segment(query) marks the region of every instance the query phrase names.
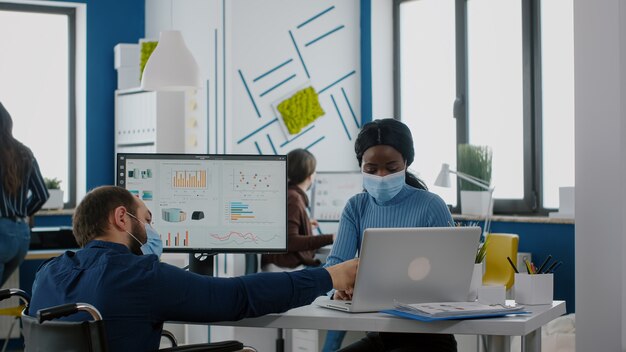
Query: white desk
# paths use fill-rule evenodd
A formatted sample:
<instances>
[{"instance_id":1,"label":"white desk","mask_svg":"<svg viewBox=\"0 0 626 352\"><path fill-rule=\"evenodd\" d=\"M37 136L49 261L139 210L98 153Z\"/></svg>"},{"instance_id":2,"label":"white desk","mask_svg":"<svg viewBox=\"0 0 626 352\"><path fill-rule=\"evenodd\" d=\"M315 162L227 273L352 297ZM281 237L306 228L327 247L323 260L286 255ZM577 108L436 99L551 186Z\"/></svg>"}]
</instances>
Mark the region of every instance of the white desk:
<instances>
[{"instance_id":1,"label":"white desk","mask_svg":"<svg viewBox=\"0 0 626 352\"><path fill-rule=\"evenodd\" d=\"M513 336L522 336L522 351L541 351L541 327L556 318L566 313L565 301L554 301L552 305L530 306L525 307L533 314L498 318L432 322L427 323L396 317L381 313L348 313L322 308L315 305L305 306L293 309L281 314L271 314L256 318L249 318L234 322L227 322L213 323L210 325L301 329L364 331L429 333L481 335L489 335L491 350L500 351L508 347L508 337Z\"/></svg>"}]
</instances>

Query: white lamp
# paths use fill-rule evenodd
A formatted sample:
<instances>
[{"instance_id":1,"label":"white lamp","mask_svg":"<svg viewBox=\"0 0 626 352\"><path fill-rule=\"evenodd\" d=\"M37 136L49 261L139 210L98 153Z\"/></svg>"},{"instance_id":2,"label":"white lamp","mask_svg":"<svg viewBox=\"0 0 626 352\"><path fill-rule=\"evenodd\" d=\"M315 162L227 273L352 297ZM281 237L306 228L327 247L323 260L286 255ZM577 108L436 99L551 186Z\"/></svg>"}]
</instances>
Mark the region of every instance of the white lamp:
<instances>
[{"instance_id":1,"label":"white lamp","mask_svg":"<svg viewBox=\"0 0 626 352\"><path fill-rule=\"evenodd\" d=\"M168 91L183 90L200 87L199 72L198 65L192 54L186 46L180 31L162 31L160 35L159 41L157 46L150 56L145 66L141 80L141 90L158 91L164 90Z\"/></svg>"},{"instance_id":2,"label":"white lamp","mask_svg":"<svg viewBox=\"0 0 626 352\"><path fill-rule=\"evenodd\" d=\"M494 187L490 185L485 181L468 174L461 172L455 171L450 169L449 164L443 162L441 170L435 181L434 185L441 187L450 187L450 173L454 174L458 177L470 183L482 188L486 189L489 193L489 202L486 215L485 216L485 226L483 231L485 235L489 233L490 227L491 217L490 219L491 212L491 208L493 200L493 195Z\"/></svg>"}]
</instances>

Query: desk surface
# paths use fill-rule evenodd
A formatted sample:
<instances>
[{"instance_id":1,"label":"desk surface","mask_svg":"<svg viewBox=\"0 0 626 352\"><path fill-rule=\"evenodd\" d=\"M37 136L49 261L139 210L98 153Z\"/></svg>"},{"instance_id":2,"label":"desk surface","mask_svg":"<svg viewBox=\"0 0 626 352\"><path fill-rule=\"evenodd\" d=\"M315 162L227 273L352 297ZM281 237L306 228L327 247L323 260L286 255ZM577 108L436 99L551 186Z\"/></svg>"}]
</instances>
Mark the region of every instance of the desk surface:
<instances>
[{"instance_id":1,"label":"desk surface","mask_svg":"<svg viewBox=\"0 0 626 352\"><path fill-rule=\"evenodd\" d=\"M53 258L63 254L68 250L72 250L75 251L79 249L51 249L49 250L29 250L25 258L27 260L37 260Z\"/></svg>"},{"instance_id":2,"label":"desk surface","mask_svg":"<svg viewBox=\"0 0 626 352\"><path fill-rule=\"evenodd\" d=\"M510 316L498 318L430 322L426 323L397 317L382 313L348 313L319 307L314 304L293 309L281 314L271 314L256 318L249 318L234 322L211 323L213 325L252 327L285 328L328 330L372 331L435 333L496 335L505 336L522 336L530 333L567 312L564 301L554 301L552 305L526 306L526 311L531 311L529 315ZM317 299L327 299L325 296Z\"/></svg>"}]
</instances>

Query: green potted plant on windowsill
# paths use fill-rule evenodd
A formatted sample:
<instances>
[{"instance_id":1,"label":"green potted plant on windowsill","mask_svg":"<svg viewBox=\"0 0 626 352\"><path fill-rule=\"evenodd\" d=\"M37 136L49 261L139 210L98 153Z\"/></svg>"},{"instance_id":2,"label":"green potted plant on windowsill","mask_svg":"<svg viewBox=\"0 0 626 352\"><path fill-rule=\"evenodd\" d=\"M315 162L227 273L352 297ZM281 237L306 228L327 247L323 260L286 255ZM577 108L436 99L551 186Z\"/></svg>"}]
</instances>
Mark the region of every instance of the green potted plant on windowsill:
<instances>
[{"instance_id":1,"label":"green potted plant on windowsill","mask_svg":"<svg viewBox=\"0 0 626 352\"><path fill-rule=\"evenodd\" d=\"M42 209L63 209L64 204L63 197L63 190L60 189L61 180L55 178L49 179L51 178L44 178L44 182L50 196L46 202L42 207Z\"/></svg>"},{"instance_id":2,"label":"green potted plant on windowsill","mask_svg":"<svg viewBox=\"0 0 626 352\"><path fill-rule=\"evenodd\" d=\"M471 176L490 186L492 173L492 152L491 147L467 144L460 144L458 147L458 171ZM484 216L487 214L492 214L493 202L490 201L491 193L483 188L461 179L460 181L461 205L461 213L467 215L479 215Z\"/></svg>"}]
</instances>

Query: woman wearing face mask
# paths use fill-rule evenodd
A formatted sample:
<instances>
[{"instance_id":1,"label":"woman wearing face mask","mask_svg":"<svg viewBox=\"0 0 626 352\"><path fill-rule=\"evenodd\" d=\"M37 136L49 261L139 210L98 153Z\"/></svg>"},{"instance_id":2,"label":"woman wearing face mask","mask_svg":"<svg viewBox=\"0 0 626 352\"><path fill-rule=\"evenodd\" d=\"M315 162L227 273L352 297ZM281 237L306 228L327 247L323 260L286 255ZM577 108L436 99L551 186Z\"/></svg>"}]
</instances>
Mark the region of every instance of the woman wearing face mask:
<instances>
[{"instance_id":1,"label":"woman wearing face mask","mask_svg":"<svg viewBox=\"0 0 626 352\"><path fill-rule=\"evenodd\" d=\"M308 267L321 265L320 261L314 258L315 250L326 245L333 243L333 235L319 235L313 236L310 219L307 212L308 204L308 198L305 192L313 185L316 165L316 160L312 153L304 149L295 149L287 154L288 193L287 197L288 229L288 254L266 254L261 257L263 271L274 271L297 270Z\"/></svg>"},{"instance_id":2,"label":"woman wearing face mask","mask_svg":"<svg viewBox=\"0 0 626 352\"><path fill-rule=\"evenodd\" d=\"M415 156L411 132L407 126L395 119L381 119L365 124L362 128L355 143L356 156L362 172L364 192L356 195L349 200L342 213L337 239L328 258L326 265L333 265L354 258L361 245L363 233L366 228L411 227L445 227L453 223L452 217L444 201L438 196L427 191L425 184L406 169L413 162ZM340 351L407 351L411 350L430 351L456 351L456 342L453 335L383 333L371 332L365 338ZM335 291L333 298L342 300L351 299L351 292ZM341 333L335 331L327 341L327 345L342 339ZM336 334L340 336L334 341L329 340Z\"/></svg>"}]
</instances>

